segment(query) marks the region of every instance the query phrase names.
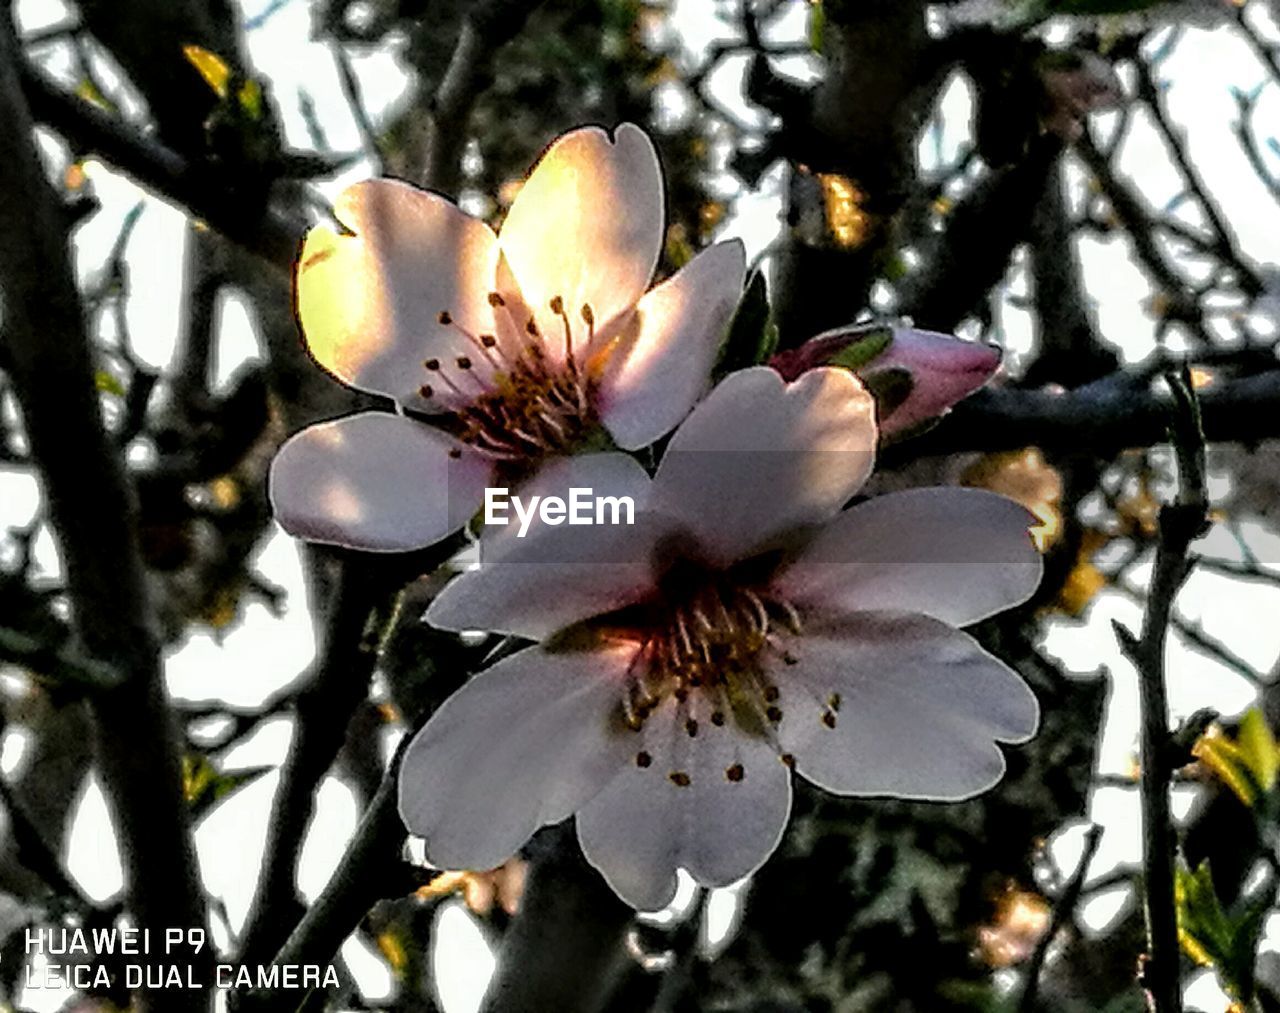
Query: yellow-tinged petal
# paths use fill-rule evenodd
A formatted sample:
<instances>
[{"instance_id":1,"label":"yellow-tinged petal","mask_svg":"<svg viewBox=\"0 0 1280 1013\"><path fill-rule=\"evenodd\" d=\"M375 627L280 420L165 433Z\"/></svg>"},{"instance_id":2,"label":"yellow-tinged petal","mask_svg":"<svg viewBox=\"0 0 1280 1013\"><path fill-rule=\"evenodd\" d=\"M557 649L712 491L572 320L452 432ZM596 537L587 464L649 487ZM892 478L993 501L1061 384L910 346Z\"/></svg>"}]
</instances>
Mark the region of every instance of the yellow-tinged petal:
<instances>
[{"instance_id":1,"label":"yellow-tinged petal","mask_svg":"<svg viewBox=\"0 0 1280 1013\"><path fill-rule=\"evenodd\" d=\"M493 285L498 254L496 240L490 228L441 197L393 180L370 180L348 187L335 202L335 215L353 234L342 235L322 225L308 233L298 262L296 284L299 316L309 349L320 364L350 385L412 404L420 401L419 388L431 379L422 363L433 356L449 361L458 354L475 353L458 328L474 334L492 333L496 327L487 295ZM476 371L485 367L482 357L476 356ZM441 322L444 312L455 326Z\"/></svg>"},{"instance_id":2,"label":"yellow-tinged petal","mask_svg":"<svg viewBox=\"0 0 1280 1013\"><path fill-rule=\"evenodd\" d=\"M536 314L545 334L559 335L564 324L548 309L551 298L559 295L572 321L579 322L582 305L590 305L597 327L604 330L616 316L633 305L649 285L662 247L664 224L662 179L656 153L647 135L633 124L622 124L611 137L599 127L572 130L552 144L519 191L503 224L499 243L526 304Z\"/></svg>"}]
</instances>

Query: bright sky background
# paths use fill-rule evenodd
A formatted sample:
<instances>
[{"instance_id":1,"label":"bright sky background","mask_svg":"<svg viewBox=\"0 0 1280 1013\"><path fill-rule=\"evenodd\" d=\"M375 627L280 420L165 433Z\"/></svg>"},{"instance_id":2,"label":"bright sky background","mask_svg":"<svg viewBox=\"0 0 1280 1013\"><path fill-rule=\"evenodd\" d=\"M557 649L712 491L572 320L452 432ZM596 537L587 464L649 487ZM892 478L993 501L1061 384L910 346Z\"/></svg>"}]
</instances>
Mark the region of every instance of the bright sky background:
<instances>
[{"instance_id":1,"label":"bright sky background","mask_svg":"<svg viewBox=\"0 0 1280 1013\"><path fill-rule=\"evenodd\" d=\"M1251 91L1264 80L1264 68L1232 32L1191 29L1161 69L1173 117L1188 131L1191 155L1237 231L1241 247L1260 264L1280 263L1280 208L1244 164L1231 131L1237 113L1230 88ZM136 350L155 367L167 363L178 328L183 215L98 164L89 169L102 210L76 233L77 262L83 279L99 269L126 213L140 199L146 203L128 250L131 276L146 282L126 310ZM256 705L303 671L315 653L310 623L299 593L281 619L253 603L240 626L221 639L194 631L168 661L168 687L173 696L194 699L220 696L236 706ZM249 24L249 53L258 72L271 79L290 142L303 148L310 142L296 100L309 93L334 150L357 151L361 144L328 45L311 41L310 5L292 0L264 17L268 0L239 0ZM1101 743L1100 772L1127 774L1136 748L1137 694L1135 674L1118 649L1109 623L1115 618L1136 629L1140 610L1119 593L1103 592L1083 622L1054 622L1044 646L1082 675L1109 668L1113 694ZM206 886L224 900L234 930L244 917L265 834L274 773L243 789L204 821L196 835ZM1280 633L1275 624L1280 591L1197 572L1178 601L1185 614L1266 670L1280 655ZM1087 237L1081 243L1086 284L1104 335L1135 359L1153 348L1153 322L1142 306L1151 292L1122 239ZM457 902L443 906L436 967L445 1013L475 1011L493 959L477 925ZM121 873L100 788L88 784L71 835L68 867L90 896L104 900L121 888ZM1247 708L1255 695L1247 682L1183 646L1175 640L1168 672L1174 719L1207 705L1231 715ZM330 778L319 793L316 821L304 851L299 883L308 897L322 888L358 818L348 789ZM1091 876L1140 857L1139 817L1132 793L1108 787L1095 792L1089 816L1107 827ZM1180 182L1153 127L1139 114L1122 151L1120 165L1160 207L1180 192ZM723 233L744 238L752 256L765 248L779 226L781 172L775 167L756 193L744 195ZM350 54L374 121L404 93L408 79L395 44L377 53ZM218 361L222 381L261 352L245 302L229 295L222 301ZM922 142L922 157L949 159L966 138L971 102L967 86L957 79L945 94L941 131ZM675 0L674 25L692 55L730 34L708 0ZM226 757L230 767L280 763L287 749L290 722L276 719ZM0 526L25 525L38 507L35 479L9 470L0 474ZM277 531L262 548L256 565L267 579L292 590L302 585L296 544ZM370 1000L388 994L392 983L380 960L354 940L342 950ZM1015 364L1031 345L1030 315L1006 299L999 319ZM27 31L62 22L71 14L59 0L18 0L18 22ZM716 94L746 117L755 118L736 95L745 60L734 59L715 77ZM1082 913L1099 930L1123 908L1129 890L1125 887L1091 900ZM1052 853L1069 875L1077 862L1084 826L1059 834ZM1188 992L1192 1007L1218 1013L1226 1004L1207 973ZM0 742L0 769L10 775L22 762L22 733L10 730ZM714 902L712 935L722 934L734 911L734 891L724 891ZM798 1L776 30L779 39L803 36L806 6ZM1280 561L1280 540L1254 526L1254 549L1262 559ZM363 161L318 188L328 196L372 171ZM1272 88L1259 103L1258 122L1280 123L1280 95ZM30 991L24 999L33 1011L56 1010L65 995ZM38 540L38 558L45 573L55 577L59 566L47 533ZM46 48L48 69L71 74L67 53ZM1232 556L1231 539L1209 536L1212 551ZM1256 22L1274 39L1280 33L1255 3ZM667 115L681 115L681 104L668 94ZM804 74L804 60L792 60L786 69ZM1026 291L1019 268L1011 292ZM225 927L215 924L215 937L226 943ZM1272 946L1280 950L1280 932L1272 932ZM725 174L726 191L738 186ZM1179 794L1180 812L1190 796Z\"/></svg>"}]
</instances>

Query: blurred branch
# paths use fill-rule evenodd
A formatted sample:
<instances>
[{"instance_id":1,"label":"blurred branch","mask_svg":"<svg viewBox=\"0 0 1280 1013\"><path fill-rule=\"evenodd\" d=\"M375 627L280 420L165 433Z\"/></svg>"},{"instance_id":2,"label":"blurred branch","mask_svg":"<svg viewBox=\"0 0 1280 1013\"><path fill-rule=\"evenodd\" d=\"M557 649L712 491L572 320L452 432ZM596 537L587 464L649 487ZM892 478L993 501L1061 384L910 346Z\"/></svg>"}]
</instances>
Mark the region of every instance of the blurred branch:
<instances>
[{"instance_id":1,"label":"blurred branch","mask_svg":"<svg viewBox=\"0 0 1280 1013\"><path fill-rule=\"evenodd\" d=\"M250 964L265 959L280 946L304 910L295 890L297 866L318 785L340 751L349 719L366 694L377 656L376 645L370 642L367 629L378 598L383 594L377 568L360 559L345 559L323 631L319 657L310 680L294 699L293 735L272 807L258 886L242 938L241 960Z\"/></svg>"},{"instance_id":2,"label":"blurred branch","mask_svg":"<svg viewBox=\"0 0 1280 1013\"><path fill-rule=\"evenodd\" d=\"M86 656L66 645L52 646L47 641L7 627L0 627L0 661L28 668L60 683L75 685L87 689L101 689L119 685L123 678L122 673L111 665L93 657Z\"/></svg>"},{"instance_id":3,"label":"blurred branch","mask_svg":"<svg viewBox=\"0 0 1280 1013\"><path fill-rule=\"evenodd\" d=\"M1170 617L1170 627L1192 646L1238 675L1256 688L1260 688L1267 682L1264 676L1225 643L1210 635L1201 624L1191 622L1174 613ZM1116 580L1111 583L1111 588L1123 594L1131 600L1140 604L1146 601L1146 593L1124 581ZM1203 562L1197 558L1197 564Z\"/></svg>"},{"instance_id":4,"label":"blurred branch","mask_svg":"<svg viewBox=\"0 0 1280 1013\"><path fill-rule=\"evenodd\" d=\"M449 62L434 92L426 101L428 122L421 165L416 176L422 185L450 196L456 196L461 182L461 160L467 137L467 125L475 99L491 82L490 64L495 51L518 33L539 3L526 0L483 0L471 4L463 17Z\"/></svg>"},{"instance_id":5,"label":"blurred branch","mask_svg":"<svg viewBox=\"0 0 1280 1013\"><path fill-rule=\"evenodd\" d=\"M0 19L0 132L10 142L6 157L0 160L0 192L23 197L0 201L0 288L5 293L4 352L34 458L40 470L52 524L64 565L75 628L87 652L123 674L122 684L90 698L98 733L98 759L120 842L130 906L140 928L203 926L205 911L180 778L177 741L166 706L160 657L139 554L133 505L123 465L103 423L81 303L68 258L65 218L56 195L45 178L33 142L33 126L18 77L19 53L8 19ZM139 995L141 1009L202 1010L207 1004L200 992L146 992Z\"/></svg>"},{"instance_id":6,"label":"blurred branch","mask_svg":"<svg viewBox=\"0 0 1280 1013\"><path fill-rule=\"evenodd\" d=\"M249 186L239 187L223 170L215 171L192 162L165 145L142 134L127 123L76 96L67 94L39 70L19 63L20 81L33 118L62 135L72 147L83 153L95 153L143 186L182 206L220 232L285 271L290 270L306 229L306 222L270 206L255 207L246 195Z\"/></svg>"},{"instance_id":7,"label":"blurred branch","mask_svg":"<svg viewBox=\"0 0 1280 1013\"><path fill-rule=\"evenodd\" d=\"M1138 670L1141 708L1141 793L1143 822L1143 884L1149 951L1141 977L1155 1013L1180 1013L1182 1008L1179 940L1174 895L1174 865L1176 837L1171 815L1169 791L1173 768L1164 657L1175 597L1193 567L1187 552L1192 541L1202 533L1207 523L1204 435L1194 394L1185 370L1182 375L1169 373L1167 379L1175 401L1172 425L1172 440L1178 462L1179 486L1176 501L1161 508L1156 559L1140 638L1118 624L1114 625L1124 651Z\"/></svg>"},{"instance_id":8,"label":"blurred branch","mask_svg":"<svg viewBox=\"0 0 1280 1013\"><path fill-rule=\"evenodd\" d=\"M1035 211L1051 178L1051 170L1061 154L1061 142L1051 136L1039 137L1025 157L1011 165L992 170L965 196L947 217L945 228L929 261L903 284L900 310L919 326L948 332L978 307L1006 272L1015 248L1027 238Z\"/></svg>"},{"instance_id":9,"label":"blurred branch","mask_svg":"<svg viewBox=\"0 0 1280 1013\"><path fill-rule=\"evenodd\" d=\"M1263 290L1263 286L1253 267L1246 262L1238 249L1234 233L1205 184L1199 171L1188 156L1186 139L1174 127L1166 110L1162 86L1155 80L1149 63L1141 58L1134 61L1139 95L1147 106L1154 122L1186 186L1203 212L1215 236L1215 254L1232 268L1242 289L1250 296L1256 296Z\"/></svg>"},{"instance_id":10,"label":"blurred branch","mask_svg":"<svg viewBox=\"0 0 1280 1013\"><path fill-rule=\"evenodd\" d=\"M366 156L371 160L376 176L385 174L385 158L379 141L377 132L370 118L364 99L361 86L345 50L340 43L334 43L332 49L343 93L357 127Z\"/></svg>"},{"instance_id":11,"label":"blurred branch","mask_svg":"<svg viewBox=\"0 0 1280 1013\"><path fill-rule=\"evenodd\" d=\"M1163 317L1168 321L1184 323L1198 342L1207 347L1214 343L1205 327L1203 312L1194 293L1178 272L1157 241L1155 231L1156 217L1149 209L1144 199L1134 187L1115 172L1108 156L1099 149L1087 132L1076 144L1075 150L1089 170L1093 172L1114 213L1124 227L1137 259L1160 288L1170 304Z\"/></svg>"},{"instance_id":12,"label":"blurred branch","mask_svg":"<svg viewBox=\"0 0 1280 1013\"><path fill-rule=\"evenodd\" d=\"M406 735L331 879L271 962L277 965L326 964L376 901L411 892L415 885L404 864L398 861L400 846L407 835L397 809L397 782L401 756L410 739ZM280 1008L272 991L255 991L242 996L232 993L228 1007L236 1013Z\"/></svg>"}]
</instances>

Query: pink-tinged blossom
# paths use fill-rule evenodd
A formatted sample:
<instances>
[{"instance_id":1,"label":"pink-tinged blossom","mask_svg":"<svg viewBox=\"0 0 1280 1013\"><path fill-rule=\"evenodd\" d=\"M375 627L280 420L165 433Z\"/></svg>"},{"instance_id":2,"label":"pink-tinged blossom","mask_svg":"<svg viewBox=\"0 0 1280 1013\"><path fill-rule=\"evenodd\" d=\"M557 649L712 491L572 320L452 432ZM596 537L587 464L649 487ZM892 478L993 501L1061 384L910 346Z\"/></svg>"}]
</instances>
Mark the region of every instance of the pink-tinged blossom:
<instances>
[{"instance_id":1,"label":"pink-tinged blossom","mask_svg":"<svg viewBox=\"0 0 1280 1013\"><path fill-rule=\"evenodd\" d=\"M270 488L275 514L287 531L309 539L372 550L401 551L429 545L461 527L480 505L485 486L525 476L546 459L578 451L605 433L622 449L638 449L668 433L706 391L719 345L742 289L745 256L739 242L708 247L668 280L648 290L665 236L662 177L652 142L638 127L624 123L611 136L599 128L575 129L553 143L523 185L498 234L439 195L388 179L361 182L342 192L333 209L346 232L318 226L308 234L297 265L297 307L308 348L319 364L353 387L392 398L407 414L363 413L308 427L285 443L273 464Z\"/></svg>"},{"instance_id":2,"label":"pink-tinged blossom","mask_svg":"<svg viewBox=\"0 0 1280 1013\"><path fill-rule=\"evenodd\" d=\"M936 488L886 495L843 509L871 472L877 437L872 398L848 369L815 368L789 384L771 368L755 367L727 377L677 428L652 479L627 455L599 454L565 459L541 471L526 493L563 495L572 486L636 500L634 525L537 526L521 539L504 527L485 530L481 566L449 582L428 610L427 621L447 630L492 630L536 642L475 676L434 714L405 751L399 786L400 812L435 866L496 867L540 827L575 815L583 852L619 895L638 909L659 909L673 898L678 867L706 886L727 885L755 871L776 847L789 816L793 772L836 794L941 800L967 799L994 786L1006 768L999 744L1025 741L1038 726L1037 700L1020 677L958 629L1026 600L1040 581L1041 561L1028 536L1029 513L1006 498L974 489Z\"/></svg>"},{"instance_id":3,"label":"pink-tinged blossom","mask_svg":"<svg viewBox=\"0 0 1280 1013\"><path fill-rule=\"evenodd\" d=\"M876 376L891 370L905 371L911 378L910 390L901 404L889 405L878 421L882 438L905 433L946 413L953 405L982 387L995 373L1001 361L1001 350L988 344L966 341L947 334L904 327L893 327L878 331L864 327L834 329L773 357L768 364L790 381L809 369L841 361L840 357L863 343L880 341L880 335L887 335L887 345L854 371L871 383Z\"/></svg>"}]
</instances>

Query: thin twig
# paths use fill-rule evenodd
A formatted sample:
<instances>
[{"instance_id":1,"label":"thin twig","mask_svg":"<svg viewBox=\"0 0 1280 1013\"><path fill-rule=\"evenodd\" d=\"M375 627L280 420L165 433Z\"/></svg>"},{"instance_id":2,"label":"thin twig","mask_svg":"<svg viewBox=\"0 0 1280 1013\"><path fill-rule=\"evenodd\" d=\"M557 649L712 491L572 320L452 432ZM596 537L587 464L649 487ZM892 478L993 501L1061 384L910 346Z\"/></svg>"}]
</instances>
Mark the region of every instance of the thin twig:
<instances>
[{"instance_id":1,"label":"thin twig","mask_svg":"<svg viewBox=\"0 0 1280 1013\"><path fill-rule=\"evenodd\" d=\"M1203 532L1207 522L1204 434L1189 376L1186 371L1166 376L1174 401L1172 440L1178 465L1179 488L1176 500L1161 509L1155 565L1140 639L1118 624L1115 628L1127 656L1132 660L1139 674L1141 709L1141 792L1143 819L1143 888L1149 949L1142 978L1155 1013L1182 1013L1180 955L1174 894L1174 863L1176 839L1170 807L1172 765L1164 654L1176 595L1191 570L1188 552L1191 542Z\"/></svg>"},{"instance_id":2,"label":"thin twig","mask_svg":"<svg viewBox=\"0 0 1280 1013\"><path fill-rule=\"evenodd\" d=\"M1102 827L1095 824L1090 827L1085 838L1083 854L1075 871L1056 900L1050 921L1037 943L1026 968L1022 992L1016 1008L1019 1013L1031 1013L1035 1008L1040 976L1050 947L1062 928L1072 919L1081 895L1087 873L1101 841Z\"/></svg>"}]
</instances>

